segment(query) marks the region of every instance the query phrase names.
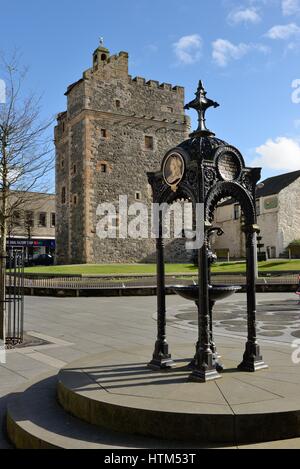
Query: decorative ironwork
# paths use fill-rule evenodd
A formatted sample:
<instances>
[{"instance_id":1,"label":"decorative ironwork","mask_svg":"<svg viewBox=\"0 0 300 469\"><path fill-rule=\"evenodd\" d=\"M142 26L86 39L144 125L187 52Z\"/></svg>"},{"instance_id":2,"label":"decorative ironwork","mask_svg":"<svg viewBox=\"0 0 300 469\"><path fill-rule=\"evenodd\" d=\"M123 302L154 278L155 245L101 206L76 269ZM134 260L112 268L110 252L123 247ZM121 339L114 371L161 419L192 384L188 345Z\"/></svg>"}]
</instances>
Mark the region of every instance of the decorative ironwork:
<instances>
[{"instance_id":1,"label":"decorative ironwork","mask_svg":"<svg viewBox=\"0 0 300 469\"><path fill-rule=\"evenodd\" d=\"M211 131L206 128L206 123L205 114L207 110L211 107L217 108L219 105L218 103L206 97L207 93L204 88L202 81L200 79L198 88L196 94L196 98L185 106L185 110L191 109L195 109L198 114L198 129L191 134L190 137L211 136L216 135Z\"/></svg>"},{"instance_id":2,"label":"decorative ironwork","mask_svg":"<svg viewBox=\"0 0 300 469\"><path fill-rule=\"evenodd\" d=\"M5 328L6 346L10 348L20 344L23 342L24 330L24 251L19 249L10 252L8 256L4 260L6 263L6 281L5 304Z\"/></svg>"},{"instance_id":3,"label":"decorative ironwork","mask_svg":"<svg viewBox=\"0 0 300 469\"><path fill-rule=\"evenodd\" d=\"M256 338L256 285L255 252L256 233L258 229L256 222L255 190L261 174L260 168L246 168L244 160L239 150L214 136L213 132L207 129L205 123L205 112L211 107L217 107L218 103L206 98L206 92L200 80L195 99L184 108L188 109L192 108L197 111L199 120L198 129L190 135L190 138L168 152L163 160L163 165L170 154L178 154L183 157L185 172L176 182L176 194L170 188L171 182L164 176L164 165L158 173L149 173L148 178L153 190L153 201L159 203L166 202L170 204L177 199L189 199L194 205L204 203L204 217L203 222L205 234L204 244L198 252L198 264L199 282L197 295L195 300L198 306L198 339L193 371L189 379L204 382L218 378L222 367L218 365L212 331L212 312L213 304L210 295L210 265L211 261L209 245L210 234L215 230L211 225L214 217L214 213L220 201L225 198L233 198L241 205L245 221L244 229L246 238L247 260L247 303L248 337L242 362L239 366L239 370L256 371L265 367ZM158 319L157 323L158 331L153 359L149 366L156 369L163 369L173 365L166 337L164 258L163 253L164 247L162 239L157 241L157 275Z\"/></svg>"}]
</instances>

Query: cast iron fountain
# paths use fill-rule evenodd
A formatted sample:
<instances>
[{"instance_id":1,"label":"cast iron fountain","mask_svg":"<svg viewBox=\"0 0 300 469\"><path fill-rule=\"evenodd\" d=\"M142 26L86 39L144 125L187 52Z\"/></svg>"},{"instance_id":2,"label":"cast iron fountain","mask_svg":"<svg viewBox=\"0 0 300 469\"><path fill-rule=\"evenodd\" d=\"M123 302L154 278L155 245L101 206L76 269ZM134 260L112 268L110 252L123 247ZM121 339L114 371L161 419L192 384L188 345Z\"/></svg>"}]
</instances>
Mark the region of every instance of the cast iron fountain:
<instances>
[{"instance_id":1,"label":"cast iron fountain","mask_svg":"<svg viewBox=\"0 0 300 469\"><path fill-rule=\"evenodd\" d=\"M219 362L220 356L218 355L213 333L213 309L216 302L227 298L241 290L241 286L227 285L213 285L211 282L211 267L217 259L217 256L213 254L209 241L208 242L208 250L209 282L209 316L210 320L209 324L210 332L210 346L213 356L213 360L215 364L217 372L221 372L224 370L224 366ZM179 285L173 287L174 292L187 300L194 301L197 307L199 306L199 285L195 283L190 285ZM207 233L209 239L215 232L219 236L225 234L221 228L210 228ZM196 356L189 367L193 369L196 364Z\"/></svg>"},{"instance_id":2,"label":"cast iron fountain","mask_svg":"<svg viewBox=\"0 0 300 469\"><path fill-rule=\"evenodd\" d=\"M148 179L153 191L153 201L157 204L171 204L178 200L188 199L193 205L195 219L199 206L204 207L204 215L201 223L204 233L204 244L198 248L198 285L187 290L181 289L179 293L187 295L196 302L198 310L198 339L193 369L190 379L203 382L219 378L218 365L211 344L211 307L215 300L233 293L232 287L212 286L210 280L209 235L214 217L214 212L220 201L226 198L235 199L241 206L244 217L244 230L246 241L247 275L247 313L248 333L243 359L238 367L240 371L254 372L267 367L263 361L257 340L256 331L256 235L258 231L256 209L256 188L261 175L261 168L246 168L243 157L238 149L222 140L218 139L213 132L207 129L205 115L208 108L220 106L215 101L208 99L202 82L200 80L195 99L185 107L197 110L199 123L197 130L192 133L189 139L167 152L162 162L161 170L155 173L148 173ZM164 256L163 213L160 212L159 231L156 243L157 256L157 337L153 357L148 366L155 370L168 369L174 365L169 349L166 333L166 301Z\"/></svg>"}]
</instances>

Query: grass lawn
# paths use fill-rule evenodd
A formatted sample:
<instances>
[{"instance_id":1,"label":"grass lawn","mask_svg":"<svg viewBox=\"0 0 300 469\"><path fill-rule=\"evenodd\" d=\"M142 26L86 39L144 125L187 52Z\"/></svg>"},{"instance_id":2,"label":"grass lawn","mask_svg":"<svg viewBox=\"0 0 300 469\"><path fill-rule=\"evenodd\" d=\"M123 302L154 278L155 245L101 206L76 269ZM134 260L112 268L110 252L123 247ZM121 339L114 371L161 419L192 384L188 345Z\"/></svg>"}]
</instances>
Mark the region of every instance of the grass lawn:
<instances>
[{"instance_id":1,"label":"grass lawn","mask_svg":"<svg viewBox=\"0 0 300 469\"><path fill-rule=\"evenodd\" d=\"M155 274L156 270L155 264L104 264L102 265L79 265L61 266L39 267L33 267L24 269L26 273L56 274L72 274L77 275L81 274L86 275L105 275L148 274ZM268 261L259 263L259 271L262 273L268 271L293 271L300 272L300 260L279 260L277 261ZM241 273L245 272L246 268L245 262L233 262L229 263L225 262L223 263L218 263L213 266L213 272L232 273ZM187 264L166 264L165 268L167 274L196 273L196 269L193 265Z\"/></svg>"}]
</instances>

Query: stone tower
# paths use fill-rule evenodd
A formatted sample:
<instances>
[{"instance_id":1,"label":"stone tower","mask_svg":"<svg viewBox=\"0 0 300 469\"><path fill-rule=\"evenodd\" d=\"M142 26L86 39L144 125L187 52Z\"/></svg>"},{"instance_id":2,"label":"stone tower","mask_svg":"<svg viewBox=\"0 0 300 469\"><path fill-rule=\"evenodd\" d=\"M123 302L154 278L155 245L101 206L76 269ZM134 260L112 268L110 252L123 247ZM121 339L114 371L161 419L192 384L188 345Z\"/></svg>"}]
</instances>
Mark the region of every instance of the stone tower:
<instances>
[{"instance_id":1,"label":"stone tower","mask_svg":"<svg viewBox=\"0 0 300 469\"><path fill-rule=\"evenodd\" d=\"M82 78L68 87L66 94L67 98L67 111L59 114L55 131L56 163L57 225L57 262L61 264L84 263L135 262L146 261L155 250L154 240L111 239L107 240L99 239L96 228L98 223L97 210L99 203L106 202L117 203L120 195L127 195L129 204L137 201L151 204L151 189L148 185L146 172L155 170L160 163L165 152L187 138L190 126L189 119L184 112L184 88L138 77L132 79L128 72L128 52L111 55L101 42L93 54L93 66L84 72Z\"/></svg>"}]
</instances>

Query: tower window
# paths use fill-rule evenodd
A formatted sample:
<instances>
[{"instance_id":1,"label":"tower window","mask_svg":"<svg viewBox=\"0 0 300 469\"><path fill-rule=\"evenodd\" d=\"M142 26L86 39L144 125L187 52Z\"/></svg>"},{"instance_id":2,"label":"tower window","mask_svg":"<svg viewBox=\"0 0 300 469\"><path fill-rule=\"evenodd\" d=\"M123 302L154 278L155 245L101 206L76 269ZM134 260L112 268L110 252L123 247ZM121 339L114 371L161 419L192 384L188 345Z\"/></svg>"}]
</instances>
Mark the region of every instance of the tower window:
<instances>
[{"instance_id":1,"label":"tower window","mask_svg":"<svg viewBox=\"0 0 300 469\"><path fill-rule=\"evenodd\" d=\"M117 214L116 217L112 218L111 222L111 226L115 228L118 228L120 226L120 222L119 217Z\"/></svg>"},{"instance_id":2,"label":"tower window","mask_svg":"<svg viewBox=\"0 0 300 469\"><path fill-rule=\"evenodd\" d=\"M61 203L64 204L66 203L66 188L64 187L62 187L61 194Z\"/></svg>"},{"instance_id":3,"label":"tower window","mask_svg":"<svg viewBox=\"0 0 300 469\"><path fill-rule=\"evenodd\" d=\"M78 197L75 193L75 195L73 195L73 205L75 205L76 206L78 202Z\"/></svg>"},{"instance_id":4,"label":"tower window","mask_svg":"<svg viewBox=\"0 0 300 469\"><path fill-rule=\"evenodd\" d=\"M105 173L109 172L107 171L108 167L107 169L107 164L103 163L102 163L100 167L100 171L101 173Z\"/></svg>"},{"instance_id":5,"label":"tower window","mask_svg":"<svg viewBox=\"0 0 300 469\"><path fill-rule=\"evenodd\" d=\"M99 134L101 134L101 138L107 138L107 130L105 129L101 129L101 133Z\"/></svg>"},{"instance_id":6,"label":"tower window","mask_svg":"<svg viewBox=\"0 0 300 469\"><path fill-rule=\"evenodd\" d=\"M75 163L72 168L72 174L73 176L77 174L77 166Z\"/></svg>"},{"instance_id":7,"label":"tower window","mask_svg":"<svg viewBox=\"0 0 300 469\"><path fill-rule=\"evenodd\" d=\"M116 107L119 108L121 107L121 104L120 100L116 100Z\"/></svg>"},{"instance_id":8,"label":"tower window","mask_svg":"<svg viewBox=\"0 0 300 469\"><path fill-rule=\"evenodd\" d=\"M106 61L107 57L107 55L103 53L102 55L101 53L101 61Z\"/></svg>"},{"instance_id":9,"label":"tower window","mask_svg":"<svg viewBox=\"0 0 300 469\"><path fill-rule=\"evenodd\" d=\"M140 201L141 200L141 196L142 197L140 192L136 192L135 195L135 200Z\"/></svg>"},{"instance_id":10,"label":"tower window","mask_svg":"<svg viewBox=\"0 0 300 469\"><path fill-rule=\"evenodd\" d=\"M152 136L145 136L145 148L148 150L153 150L154 146L154 140Z\"/></svg>"},{"instance_id":11,"label":"tower window","mask_svg":"<svg viewBox=\"0 0 300 469\"><path fill-rule=\"evenodd\" d=\"M63 170L65 166L65 162L63 158L61 161L61 167Z\"/></svg>"}]
</instances>

